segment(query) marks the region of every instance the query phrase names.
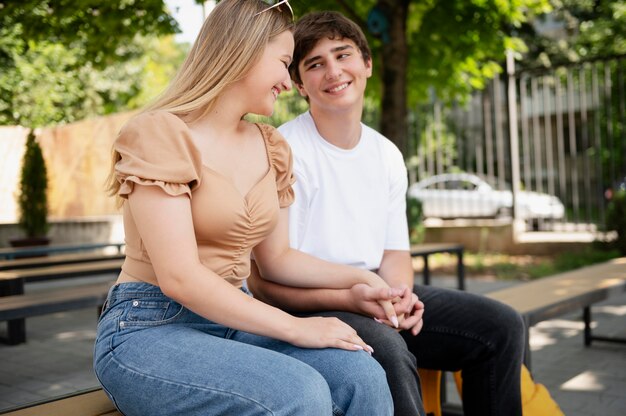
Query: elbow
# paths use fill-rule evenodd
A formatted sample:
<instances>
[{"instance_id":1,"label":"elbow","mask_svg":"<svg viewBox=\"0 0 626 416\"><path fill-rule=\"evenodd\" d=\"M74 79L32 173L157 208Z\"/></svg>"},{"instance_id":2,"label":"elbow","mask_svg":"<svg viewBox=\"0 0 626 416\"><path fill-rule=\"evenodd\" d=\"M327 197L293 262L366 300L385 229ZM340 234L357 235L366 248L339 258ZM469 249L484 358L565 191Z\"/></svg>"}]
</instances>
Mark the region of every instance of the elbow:
<instances>
[{"instance_id":1,"label":"elbow","mask_svg":"<svg viewBox=\"0 0 626 416\"><path fill-rule=\"evenodd\" d=\"M157 278L159 286L164 295L177 302L185 304L185 300L187 291L188 283L194 272L184 270L181 268L174 270L165 270L157 272Z\"/></svg>"},{"instance_id":2,"label":"elbow","mask_svg":"<svg viewBox=\"0 0 626 416\"><path fill-rule=\"evenodd\" d=\"M250 291L254 297L265 302L266 302L266 294L263 287L264 283L263 279L260 274L258 266L253 259L250 266L250 274L247 280L247 286Z\"/></svg>"},{"instance_id":3,"label":"elbow","mask_svg":"<svg viewBox=\"0 0 626 416\"><path fill-rule=\"evenodd\" d=\"M180 303L183 296L183 286L181 280L171 275L163 275L163 274L158 277L159 286L164 295Z\"/></svg>"}]
</instances>

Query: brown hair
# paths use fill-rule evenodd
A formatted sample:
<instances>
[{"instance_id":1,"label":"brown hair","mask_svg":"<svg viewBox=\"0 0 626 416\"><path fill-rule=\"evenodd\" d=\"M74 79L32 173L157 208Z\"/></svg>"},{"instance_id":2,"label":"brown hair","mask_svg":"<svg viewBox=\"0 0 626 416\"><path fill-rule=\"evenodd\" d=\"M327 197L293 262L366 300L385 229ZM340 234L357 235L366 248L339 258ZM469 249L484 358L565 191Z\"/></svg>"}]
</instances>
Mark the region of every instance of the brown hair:
<instances>
[{"instance_id":1,"label":"brown hair","mask_svg":"<svg viewBox=\"0 0 626 416\"><path fill-rule=\"evenodd\" d=\"M332 11L310 12L298 20L294 32L295 48L292 62L289 69L292 80L299 86L302 82L299 71L299 63L317 44L319 40L325 37L329 39L349 39L353 41L360 51L364 61L368 61L371 57L371 51L366 38L363 32L358 25L338 12Z\"/></svg>"}]
</instances>

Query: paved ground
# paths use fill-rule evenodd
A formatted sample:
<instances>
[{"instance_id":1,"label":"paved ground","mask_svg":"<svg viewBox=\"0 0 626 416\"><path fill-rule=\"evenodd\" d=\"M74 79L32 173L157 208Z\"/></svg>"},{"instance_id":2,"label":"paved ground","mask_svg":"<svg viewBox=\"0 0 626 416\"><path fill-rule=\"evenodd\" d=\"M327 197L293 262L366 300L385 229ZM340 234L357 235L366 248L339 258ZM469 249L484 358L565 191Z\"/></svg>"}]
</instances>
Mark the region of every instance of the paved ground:
<instances>
[{"instance_id":1,"label":"paved ground","mask_svg":"<svg viewBox=\"0 0 626 416\"><path fill-rule=\"evenodd\" d=\"M622 345L597 342L591 348L584 348L582 341L582 325L579 314L573 314L557 319L543 322L532 329L531 336L533 374L536 381L545 385L567 416L626 416L626 345ZM16 346L0 345L0 412L10 408L96 386L97 382L91 368L92 348L95 335L96 311L92 309L83 310L27 319L28 343ZM620 298L594 307L594 319L597 333L626 336L626 294ZM507 282L497 282L476 278L468 280L468 290L479 293L497 289L513 283ZM434 284L449 286L455 285L454 278L434 278ZM458 402L454 387L450 383L447 390L450 402ZM39 283L29 290L43 290L45 284ZM4 323L0 331L4 331Z\"/></svg>"}]
</instances>

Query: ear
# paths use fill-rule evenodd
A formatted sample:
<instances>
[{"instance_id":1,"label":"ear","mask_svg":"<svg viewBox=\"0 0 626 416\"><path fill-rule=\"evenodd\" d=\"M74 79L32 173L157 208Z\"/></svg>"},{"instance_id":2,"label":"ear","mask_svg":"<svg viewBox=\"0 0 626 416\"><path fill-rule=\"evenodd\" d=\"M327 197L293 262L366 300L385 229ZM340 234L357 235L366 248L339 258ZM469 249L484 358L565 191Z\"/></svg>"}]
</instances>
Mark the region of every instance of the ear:
<instances>
[{"instance_id":1,"label":"ear","mask_svg":"<svg viewBox=\"0 0 626 416\"><path fill-rule=\"evenodd\" d=\"M365 66L367 70L367 78L369 78L372 76L373 66L372 62L372 58L371 57L366 60L365 61Z\"/></svg>"},{"instance_id":2,"label":"ear","mask_svg":"<svg viewBox=\"0 0 626 416\"><path fill-rule=\"evenodd\" d=\"M303 84L293 82L296 87L300 95L305 98L307 97L306 89L305 89Z\"/></svg>"}]
</instances>

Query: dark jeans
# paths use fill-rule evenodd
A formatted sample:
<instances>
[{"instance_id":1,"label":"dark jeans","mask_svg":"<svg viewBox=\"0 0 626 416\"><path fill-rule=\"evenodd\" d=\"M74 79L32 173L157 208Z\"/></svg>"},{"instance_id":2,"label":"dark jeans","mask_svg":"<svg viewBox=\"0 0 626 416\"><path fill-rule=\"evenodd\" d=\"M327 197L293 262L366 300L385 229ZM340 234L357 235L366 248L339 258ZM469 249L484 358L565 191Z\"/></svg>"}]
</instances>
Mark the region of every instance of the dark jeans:
<instances>
[{"instance_id":1,"label":"dark jeans","mask_svg":"<svg viewBox=\"0 0 626 416\"><path fill-rule=\"evenodd\" d=\"M512 308L485 297L455 290L418 285L413 290L425 304L424 325L417 337L406 331L400 333L369 318L345 312L323 312L324 316L336 316L352 326L358 333L374 350L374 356L385 370L394 402L396 416L424 415L416 367L449 371L462 371L463 385L463 409L465 416L513 416L522 415L521 403L520 376L524 346L524 328L522 319Z\"/></svg>"}]
</instances>

